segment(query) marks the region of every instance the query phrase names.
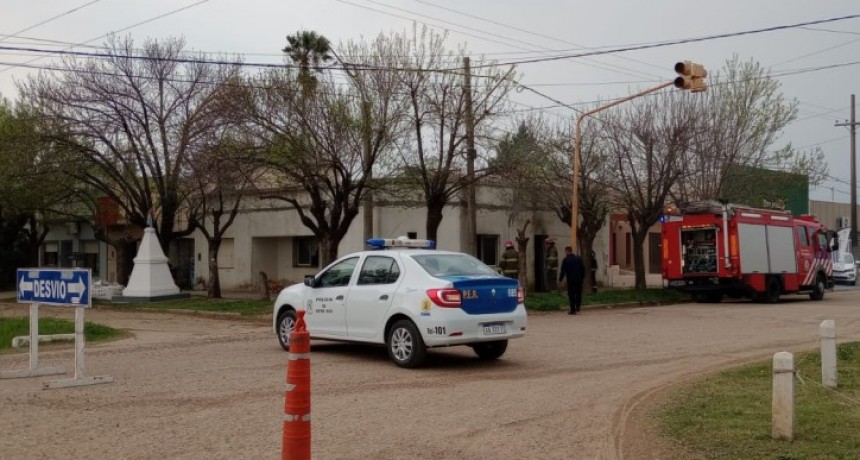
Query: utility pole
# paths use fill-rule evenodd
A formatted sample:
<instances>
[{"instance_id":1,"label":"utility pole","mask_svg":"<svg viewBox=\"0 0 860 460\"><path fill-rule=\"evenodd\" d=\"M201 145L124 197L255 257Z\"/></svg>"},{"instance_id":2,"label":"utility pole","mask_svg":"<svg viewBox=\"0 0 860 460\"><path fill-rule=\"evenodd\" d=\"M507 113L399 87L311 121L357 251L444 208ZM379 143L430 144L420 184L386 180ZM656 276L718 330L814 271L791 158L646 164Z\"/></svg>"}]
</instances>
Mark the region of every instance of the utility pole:
<instances>
[{"instance_id":1,"label":"utility pole","mask_svg":"<svg viewBox=\"0 0 860 460\"><path fill-rule=\"evenodd\" d=\"M856 132L857 122L855 116L855 95L851 94L850 113L851 115L850 122L844 123L836 123L835 126L848 126L850 130L850 197L851 207L850 212L851 230L849 234L853 253L858 246L857 239L857 188L856 165Z\"/></svg>"},{"instance_id":2,"label":"utility pole","mask_svg":"<svg viewBox=\"0 0 860 460\"><path fill-rule=\"evenodd\" d=\"M477 241L476 216L476 200L475 167L476 152L475 145L475 123L473 107L470 62L470 57L463 57L463 63L465 74L465 80L464 85L466 114L465 118L467 157L467 178L466 215L466 239L464 251L473 256L477 257L476 245Z\"/></svg>"},{"instance_id":3,"label":"utility pole","mask_svg":"<svg viewBox=\"0 0 860 460\"><path fill-rule=\"evenodd\" d=\"M363 215L363 229L364 245L370 239L374 237L373 222L374 207L372 187L373 189L372 162L372 124L371 103L367 100L362 101L362 118L363 122L362 141L363 159L365 167L369 167L366 184L370 187L364 192Z\"/></svg>"}]
</instances>

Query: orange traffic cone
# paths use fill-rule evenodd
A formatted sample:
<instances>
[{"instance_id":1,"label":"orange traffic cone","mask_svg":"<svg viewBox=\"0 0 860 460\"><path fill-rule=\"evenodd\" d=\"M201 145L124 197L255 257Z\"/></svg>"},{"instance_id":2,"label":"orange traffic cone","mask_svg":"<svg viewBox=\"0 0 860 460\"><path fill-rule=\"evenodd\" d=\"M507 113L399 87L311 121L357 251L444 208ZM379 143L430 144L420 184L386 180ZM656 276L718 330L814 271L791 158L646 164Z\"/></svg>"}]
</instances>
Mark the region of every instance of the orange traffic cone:
<instances>
[{"instance_id":1,"label":"orange traffic cone","mask_svg":"<svg viewBox=\"0 0 860 460\"><path fill-rule=\"evenodd\" d=\"M282 460L309 460L311 456L311 436L310 349L310 338L304 320L305 311L297 311L297 320L294 328L290 336L290 349L286 380L283 432Z\"/></svg>"}]
</instances>

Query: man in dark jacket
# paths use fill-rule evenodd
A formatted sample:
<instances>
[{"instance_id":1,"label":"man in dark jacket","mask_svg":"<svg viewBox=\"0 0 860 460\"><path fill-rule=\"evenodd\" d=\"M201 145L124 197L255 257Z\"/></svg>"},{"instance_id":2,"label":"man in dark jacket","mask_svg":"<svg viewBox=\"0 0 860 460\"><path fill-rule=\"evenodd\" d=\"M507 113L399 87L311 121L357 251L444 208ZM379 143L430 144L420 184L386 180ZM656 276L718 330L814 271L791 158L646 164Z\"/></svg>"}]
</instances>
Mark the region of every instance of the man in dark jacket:
<instances>
[{"instance_id":1,"label":"man in dark jacket","mask_svg":"<svg viewBox=\"0 0 860 460\"><path fill-rule=\"evenodd\" d=\"M582 286L585 273L585 269L583 261L581 257L573 253L571 246L565 247L565 257L562 262L559 272L559 282L562 282L566 277L567 281L567 290L570 307L568 314L575 315L580 311L582 298Z\"/></svg>"}]
</instances>

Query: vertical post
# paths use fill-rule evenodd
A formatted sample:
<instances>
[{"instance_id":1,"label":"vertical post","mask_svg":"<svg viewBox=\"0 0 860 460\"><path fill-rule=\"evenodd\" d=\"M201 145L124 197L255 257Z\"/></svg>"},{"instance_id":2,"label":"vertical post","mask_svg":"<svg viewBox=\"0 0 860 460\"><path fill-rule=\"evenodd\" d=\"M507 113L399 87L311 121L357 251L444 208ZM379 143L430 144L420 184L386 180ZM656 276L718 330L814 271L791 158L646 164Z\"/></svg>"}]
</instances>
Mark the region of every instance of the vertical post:
<instances>
[{"instance_id":1,"label":"vertical post","mask_svg":"<svg viewBox=\"0 0 860 460\"><path fill-rule=\"evenodd\" d=\"M579 189L580 164L581 152L581 124L585 117L585 113L578 118L575 127L574 153L573 164L573 175L571 224L571 230L570 245L574 253L578 255L578 245Z\"/></svg>"},{"instance_id":2,"label":"vertical post","mask_svg":"<svg viewBox=\"0 0 860 460\"><path fill-rule=\"evenodd\" d=\"M85 344L84 325L84 307L75 307L75 353L74 362L75 364L74 379L82 379L84 376L84 348Z\"/></svg>"},{"instance_id":3,"label":"vertical post","mask_svg":"<svg viewBox=\"0 0 860 460\"><path fill-rule=\"evenodd\" d=\"M773 361L772 417L772 439L793 441L794 415L794 365L793 354L789 352L779 352L774 354Z\"/></svg>"},{"instance_id":4,"label":"vertical post","mask_svg":"<svg viewBox=\"0 0 860 460\"><path fill-rule=\"evenodd\" d=\"M820 325L820 336L822 384L828 388L837 388L837 370L836 347L835 320L823 320Z\"/></svg>"},{"instance_id":5,"label":"vertical post","mask_svg":"<svg viewBox=\"0 0 860 460\"><path fill-rule=\"evenodd\" d=\"M857 224L857 188L856 165L856 126L857 124L855 116L855 95L851 94L851 110L850 133L851 137L850 144L850 151L851 157L850 161L851 213L851 239L852 253L858 245L857 238Z\"/></svg>"},{"instance_id":6,"label":"vertical post","mask_svg":"<svg viewBox=\"0 0 860 460\"><path fill-rule=\"evenodd\" d=\"M850 207L850 224L851 230L848 234L851 241L851 252L855 252L854 249L858 247L857 236L857 223L857 188L856 165L856 129L857 123L855 113L855 95L852 94L850 100L850 121L843 123L836 123L835 126L840 127L848 126L850 130Z\"/></svg>"},{"instance_id":7,"label":"vertical post","mask_svg":"<svg viewBox=\"0 0 860 460\"><path fill-rule=\"evenodd\" d=\"M477 235L475 165L476 154L475 143L475 121L472 94L470 61L470 57L463 57L463 63L465 75L464 87L466 112L465 117L466 140L467 154L467 178L466 215L466 239L464 247L464 252L477 257L476 245Z\"/></svg>"},{"instance_id":8,"label":"vertical post","mask_svg":"<svg viewBox=\"0 0 860 460\"><path fill-rule=\"evenodd\" d=\"M39 335L39 325L38 321L39 313L39 303L31 303L29 311L29 324L30 340L29 349L30 353L29 360L29 371L35 371L38 369L38 357Z\"/></svg>"},{"instance_id":9,"label":"vertical post","mask_svg":"<svg viewBox=\"0 0 860 460\"><path fill-rule=\"evenodd\" d=\"M368 187L365 192L363 207L363 243L374 237L373 220L374 207L373 204L373 185L372 181L373 177L372 166L374 162L372 156L372 121L371 104L369 100L364 100L362 104L362 109L363 129L362 133L363 157L367 171L366 177Z\"/></svg>"},{"instance_id":10,"label":"vertical post","mask_svg":"<svg viewBox=\"0 0 860 460\"><path fill-rule=\"evenodd\" d=\"M571 237L570 246L576 254L578 251L578 242L577 229L579 214L579 200L581 144L581 124L586 117L628 101L673 85L675 81L671 81L618 100L596 108L586 112L580 112L575 125L575 133L573 159L572 164L573 168L572 187L571 218Z\"/></svg>"}]
</instances>

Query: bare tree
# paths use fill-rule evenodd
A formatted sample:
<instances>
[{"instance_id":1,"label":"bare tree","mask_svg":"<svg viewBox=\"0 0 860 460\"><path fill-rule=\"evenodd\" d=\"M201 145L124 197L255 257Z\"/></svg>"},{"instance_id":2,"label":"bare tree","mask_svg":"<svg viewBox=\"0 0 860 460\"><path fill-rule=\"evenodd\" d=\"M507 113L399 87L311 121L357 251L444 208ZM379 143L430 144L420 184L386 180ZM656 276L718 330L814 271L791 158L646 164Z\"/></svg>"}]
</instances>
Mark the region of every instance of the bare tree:
<instances>
[{"instance_id":1,"label":"bare tree","mask_svg":"<svg viewBox=\"0 0 860 460\"><path fill-rule=\"evenodd\" d=\"M337 258L339 245L360 209L364 195L369 188L375 165L392 147L395 134L403 129L405 104L396 89L396 62L388 60L396 43L394 38L382 36L369 43L348 43L341 54L361 56L364 61L343 64L350 68L351 76L345 85L328 72L320 72L309 87L294 69L268 72L251 83L252 94L247 104L249 119L259 140L266 145L266 153L257 160L272 172L262 184L262 196L284 201L293 206L302 222L317 238L321 246L321 263L326 264Z\"/></svg>"},{"instance_id":2,"label":"bare tree","mask_svg":"<svg viewBox=\"0 0 860 460\"><path fill-rule=\"evenodd\" d=\"M191 190L182 181L192 152L200 149L207 135L221 123L216 107L214 94L220 83L238 74L239 66L222 66L188 58L183 52L184 44L182 39L147 40L139 51L131 38L110 37L106 44L105 57L65 60L58 75L44 73L30 79L21 87L22 97L49 122L51 139L75 152L74 159L87 167L72 169L75 178L94 188L117 204L132 225L144 228L148 216L152 213L160 242L166 251L173 239L190 234L195 228L183 225L180 214ZM96 237L115 245L121 257L128 248L128 238L112 237L103 228ZM120 281L127 277L128 273L120 273Z\"/></svg>"},{"instance_id":3,"label":"bare tree","mask_svg":"<svg viewBox=\"0 0 860 460\"><path fill-rule=\"evenodd\" d=\"M688 151L695 132L696 121L689 104L695 96L673 91L635 100L612 111L602 118L604 123L603 131L608 151L613 153L611 165L616 179L608 184L613 191L619 206L626 209L628 222L631 227L633 241L635 277L635 288L646 289L645 266L643 246L651 226L658 222L664 211L666 200L682 173L680 158Z\"/></svg>"},{"instance_id":4,"label":"bare tree","mask_svg":"<svg viewBox=\"0 0 860 460\"><path fill-rule=\"evenodd\" d=\"M473 180L479 180L490 172L484 159L484 167L477 167L473 179L466 176L466 96L463 71L446 69L461 69L466 52L462 47L454 54L444 46L445 37L425 29L415 31L412 39L403 43L403 48L399 50L401 58L399 66L411 70L400 74L400 88L406 95L410 109L412 133L401 141L400 148L405 173L422 190L427 211L426 234L428 239L436 239L438 228L442 220L444 207ZM513 68L505 70L494 65L479 61L472 65L472 95L475 129L478 134L502 109L513 86Z\"/></svg>"},{"instance_id":5,"label":"bare tree","mask_svg":"<svg viewBox=\"0 0 860 460\"><path fill-rule=\"evenodd\" d=\"M196 152L189 166L189 178L195 189L189 200L190 214L195 220L194 227L198 228L207 241L209 274L208 298L221 298L221 290L218 259L224 235L233 223L239 211L244 198L251 192L251 186L259 172L250 165L248 152L254 148L249 141L240 137L235 131L230 130L213 137L203 150Z\"/></svg>"}]
</instances>

